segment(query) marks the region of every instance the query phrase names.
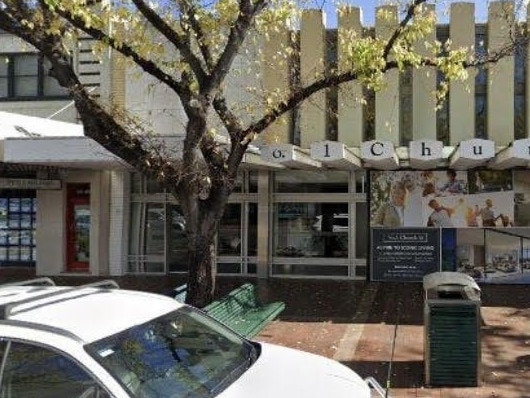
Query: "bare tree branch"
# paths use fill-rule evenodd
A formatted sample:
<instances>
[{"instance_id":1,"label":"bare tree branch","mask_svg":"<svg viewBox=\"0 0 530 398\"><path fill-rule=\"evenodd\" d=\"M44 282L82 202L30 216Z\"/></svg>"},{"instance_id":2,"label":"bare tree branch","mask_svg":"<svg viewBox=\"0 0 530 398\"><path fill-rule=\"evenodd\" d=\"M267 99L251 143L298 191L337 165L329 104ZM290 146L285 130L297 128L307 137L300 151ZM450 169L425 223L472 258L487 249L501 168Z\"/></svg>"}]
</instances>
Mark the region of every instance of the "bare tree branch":
<instances>
[{"instance_id":1,"label":"bare tree branch","mask_svg":"<svg viewBox=\"0 0 530 398\"><path fill-rule=\"evenodd\" d=\"M207 162L208 166L218 172L223 170L225 165L225 159L219 150L219 143L215 141L214 137L209 134L205 134L202 138L200 145L201 151L203 155Z\"/></svg>"},{"instance_id":2,"label":"bare tree branch","mask_svg":"<svg viewBox=\"0 0 530 398\"><path fill-rule=\"evenodd\" d=\"M205 92L208 93L217 88L227 75L234 59L239 51L249 30L255 21L255 17L267 6L267 0L257 0L254 2L251 0L240 0L239 7L239 14L237 19L234 23L230 30L229 36L223 52L220 57L211 74L211 79L208 86L205 88Z\"/></svg>"},{"instance_id":3,"label":"bare tree branch","mask_svg":"<svg viewBox=\"0 0 530 398\"><path fill-rule=\"evenodd\" d=\"M405 16L401 21L398 27L393 32L387 43L383 52L383 56L385 60L387 60L391 50L399 37L402 34L403 30L410 21L414 18L416 11L421 4L426 3L427 0L414 0L407 8L407 12Z\"/></svg>"},{"instance_id":4,"label":"bare tree branch","mask_svg":"<svg viewBox=\"0 0 530 398\"><path fill-rule=\"evenodd\" d=\"M209 74L214 67L214 60L211 52L209 48L205 43L205 34L199 22L198 23L197 15L195 7L186 0L182 0L180 3L184 13L188 18L187 20L192 28L196 35L196 39L197 43L207 67Z\"/></svg>"},{"instance_id":5,"label":"bare tree branch","mask_svg":"<svg viewBox=\"0 0 530 398\"><path fill-rule=\"evenodd\" d=\"M70 12L56 8L55 12L70 23L76 28L84 32L93 38L106 44L123 55L132 59L140 68L166 85L176 92L179 96L184 94L189 89L181 84L171 76L160 69L156 63L146 59L141 56L131 47L124 43L119 45L114 38L102 31L93 27L86 25L82 19L71 14Z\"/></svg>"},{"instance_id":6,"label":"bare tree branch","mask_svg":"<svg viewBox=\"0 0 530 398\"><path fill-rule=\"evenodd\" d=\"M235 114L228 106L226 101L226 97L221 93L217 93L215 97L213 102L213 106L228 132L232 140L238 140L240 137L236 134L243 130L243 126L241 120Z\"/></svg>"},{"instance_id":7,"label":"bare tree branch","mask_svg":"<svg viewBox=\"0 0 530 398\"><path fill-rule=\"evenodd\" d=\"M230 110L226 102L226 98L219 93L214 97L213 106L230 136L231 150L226 163L227 165L229 174L235 174L237 172L237 168L242 159L251 140L246 140L243 138L247 135L243 133L243 127L241 119Z\"/></svg>"},{"instance_id":8,"label":"bare tree branch","mask_svg":"<svg viewBox=\"0 0 530 398\"><path fill-rule=\"evenodd\" d=\"M155 12L142 0L132 0L140 12L146 19L150 23L166 38L174 45L183 57L183 58L189 65L199 82L204 82L206 75L199 59L195 55L191 49L189 42L182 40L178 33L170 26Z\"/></svg>"}]
</instances>

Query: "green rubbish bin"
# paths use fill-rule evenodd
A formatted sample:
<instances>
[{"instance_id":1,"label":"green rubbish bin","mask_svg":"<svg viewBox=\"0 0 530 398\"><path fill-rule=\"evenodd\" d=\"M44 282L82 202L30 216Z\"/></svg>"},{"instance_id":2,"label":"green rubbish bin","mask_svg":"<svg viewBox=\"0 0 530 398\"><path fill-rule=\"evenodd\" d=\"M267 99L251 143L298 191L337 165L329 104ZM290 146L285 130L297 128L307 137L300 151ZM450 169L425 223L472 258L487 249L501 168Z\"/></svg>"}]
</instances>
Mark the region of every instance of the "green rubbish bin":
<instances>
[{"instance_id":1,"label":"green rubbish bin","mask_svg":"<svg viewBox=\"0 0 530 398\"><path fill-rule=\"evenodd\" d=\"M468 275L457 272L437 272L426 275L423 279L424 297L424 346L425 380L427 386L468 387L478 386L480 378L481 354L480 328L481 324L480 308L481 304L480 289L474 279Z\"/></svg>"}]
</instances>

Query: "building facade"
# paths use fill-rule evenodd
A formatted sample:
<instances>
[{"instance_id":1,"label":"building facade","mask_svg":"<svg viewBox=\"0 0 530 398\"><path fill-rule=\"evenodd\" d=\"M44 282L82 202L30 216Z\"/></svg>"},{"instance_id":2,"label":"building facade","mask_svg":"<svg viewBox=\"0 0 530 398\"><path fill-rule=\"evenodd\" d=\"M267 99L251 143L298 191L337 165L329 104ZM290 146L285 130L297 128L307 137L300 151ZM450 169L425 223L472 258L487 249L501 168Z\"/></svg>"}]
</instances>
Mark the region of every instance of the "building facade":
<instances>
[{"instance_id":1,"label":"building facade","mask_svg":"<svg viewBox=\"0 0 530 398\"><path fill-rule=\"evenodd\" d=\"M530 157L528 48L520 47L515 54L486 69L475 70L465 83L451 83L447 100L437 109L433 92L442 77L437 70L417 69L402 73L388 72L385 89L372 93L355 82L316 95L267 130L244 159L238 183L222 219L217 241L217 273L259 277L329 278L415 281L431 270L456 270L465 272L482 282L526 283L530 262ZM16 131L3 140L3 170L0 184L0 270L33 267L37 275L162 275L186 272L185 220L175 199L154 183L141 176L75 130L76 113L67 96L44 75L42 60L11 37L4 34L0 41L6 68L0 72L0 110L70 123L71 135L62 131L48 136ZM267 90L289 90L299 82L309 83L316 73L333 67L344 68L345 56L337 45L337 29L326 29L322 11L304 11L299 32L279 32L263 46L264 62L246 75L231 76L230 97L242 103L258 101L240 87L262 85ZM132 78L136 71L126 70L111 57L101 63L92 59L90 40L84 40L74 58L83 82L106 101L113 101L144 117L166 142L177 145L182 136L184 116L176 98L160 87L154 89L148 77ZM490 2L487 23L475 24L474 3L451 3L449 23L436 26L430 39L476 49L481 54L505 46L510 2ZM375 27L362 26L360 9L353 7L339 16L338 26L357 30L359 35L387 36L393 27L388 18L375 20ZM300 57L296 61L297 78L292 77L293 64L273 62L279 49L294 38L300 47ZM398 16L396 7L386 7L388 13Z\"/></svg>"}]
</instances>

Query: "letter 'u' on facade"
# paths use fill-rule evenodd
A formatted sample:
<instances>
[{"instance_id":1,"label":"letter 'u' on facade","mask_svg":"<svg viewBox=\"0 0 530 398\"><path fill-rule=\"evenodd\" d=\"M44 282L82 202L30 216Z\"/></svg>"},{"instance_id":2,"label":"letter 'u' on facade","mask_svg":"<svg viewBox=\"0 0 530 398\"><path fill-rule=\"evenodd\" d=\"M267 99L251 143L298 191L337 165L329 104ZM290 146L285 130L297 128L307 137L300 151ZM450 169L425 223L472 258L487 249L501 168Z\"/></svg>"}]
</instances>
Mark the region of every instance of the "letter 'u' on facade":
<instances>
[{"instance_id":1,"label":"letter 'u' on facade","mask_svg":"<svg viewBox=\"0 0 530 398\"><path fill-rule=\"evenodd\" d=\"M514 140L514 56L509 56L501 59L495 64L491 65L488 71L487 120L488 138L496 142L497 145L506 145ZM510 45L510 32L514 14L513 3L508 1L496 1L490 3L488 15L488 51L495 52Z\"/></svg>"},{"instance_id":2,"label":"letter 'u' on facade","mask_svg":"<svg viewBox=\"0 0 530 398\"><path fill-rule=\"evenodd\" d=\"M274 92L278 90L282 93L289 93L290 89L290 60L281 56L286 53L286 49L292 45L292 34L287 27L283 27L276 31L269 32L269 40L264 39L263 72L263 83L266 92ZM289 111L260 135L261 141L266 144L289 143L290 136L290 132L292 128L292 115Z\"/></svg>"},{"instance_id":3,"label":"letter 'u' on facade","mask_svg":"<svg viewBox=\"0 0 530 398\"><path fill-rule=\"evenodd\" d=\"M449 98L450 120L450 144L455 145L464 140L475 138L475 110L473 105L475 102L475 71L470 71L469 78L464 82L452 82L450 86ZM475 10L474 3L452 3L450 10L450 38L452 42L452 48L460 48L465 47L469 49L473 48L475 44L475 21L474 16Z\"/></svg>"},{"instance_id":4,"label":"letter 'u' on facade","mask_svg":"<svg viewBox=\"0 0 530 398\"><path fill-rule=\"evenodd\" d=\"M400 133L399 129L400 125L399 86L399 70L391 70L386 73L385 78L386 87L376 93L376 121L375 125L376 139L383 141L390 141L396 145L399 144ZM386 39L390 38L395 29L398 27L398 19L397 6L382 6L376 8L376 22L375 31L378 38Z\"/></svg>"},{"instance_id":5,"label":"letter 'u' on facade","mask_svg":"<svg viewBox=\"0 0 530 398\"><path fill-rule=\"evenodd\" d=\"M341 85L338 92L338 140L349 147L359 147L362 141L363 135L363 106L361 101L363 94L362 86L358 82L353 81ZM351 64L347 58L346 46L350 45L350 37L362 37L361 12L359 7L344 6L338 16L338 54L339 70L341 73L351 69Z\"/></svg>"},{"instance_id":6,"label":"letter 'u' on facade","mask_svg":"<svg viewBox=\"0 0 530 398\"><path fill-rule=\"evenodd\" d=\"M326 42L325 38L326 34L324 20L325 16L320 10L303 10L302 17L300 39L300 76L301 84L305 86L318 79L324 75L325 69ZM300 107L300 139L302 148L309 148L311 143L325 140L327 131L327 119L326 114L327 104L325 91L321 90L302 103Z\"/></svg>"}]
</instances>

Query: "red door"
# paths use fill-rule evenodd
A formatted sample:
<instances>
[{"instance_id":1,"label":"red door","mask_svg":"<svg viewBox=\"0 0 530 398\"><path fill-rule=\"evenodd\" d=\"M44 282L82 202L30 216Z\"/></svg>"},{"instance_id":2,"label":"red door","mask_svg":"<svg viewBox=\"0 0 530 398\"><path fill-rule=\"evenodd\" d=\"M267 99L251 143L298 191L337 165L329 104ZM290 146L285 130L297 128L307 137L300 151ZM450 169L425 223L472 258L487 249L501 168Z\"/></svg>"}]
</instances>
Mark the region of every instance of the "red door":
<instances>
[{"instance_id":1,"label":"red door","mask_svg":"<svg viewBox=\"0 0 530 398\"><path fill-rule=\"evenodd\" d=\"M90 237L90 228L91 224L90 209L90 184L67 184L66 228L66 250L67 262L66 266L68 272L89 272Z\"/></svg>"}]
</instances>

